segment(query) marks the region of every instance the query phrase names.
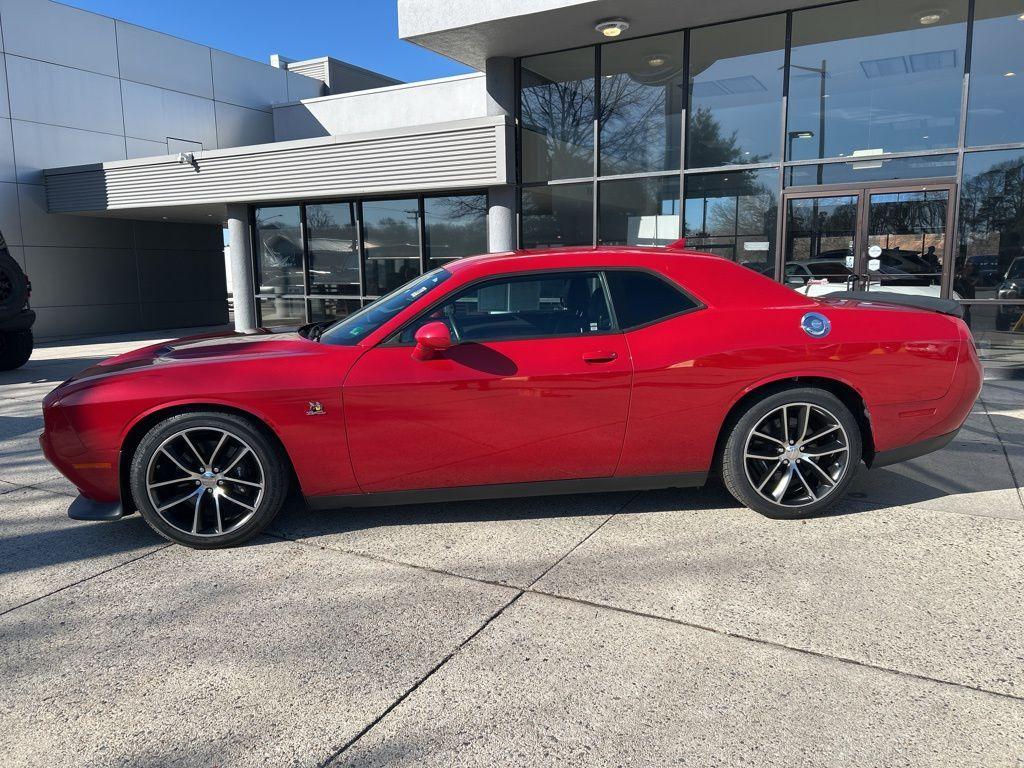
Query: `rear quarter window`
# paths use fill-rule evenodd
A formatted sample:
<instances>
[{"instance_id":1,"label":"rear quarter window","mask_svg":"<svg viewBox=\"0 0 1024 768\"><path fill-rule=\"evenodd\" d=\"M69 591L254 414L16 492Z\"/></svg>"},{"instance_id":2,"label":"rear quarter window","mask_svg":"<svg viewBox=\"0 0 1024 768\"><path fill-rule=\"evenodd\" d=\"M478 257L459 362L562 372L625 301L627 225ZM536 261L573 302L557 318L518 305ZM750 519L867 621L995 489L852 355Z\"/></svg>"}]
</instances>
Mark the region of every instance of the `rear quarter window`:
<instances>
[{"instance_id":1,"label":"rear quarter window","mask_svg":"<svg viewBox=\"0 0 1024 768\"><path fill-rule=\"evenodd\" d=\"M696 308L698 304L678 288L659 276L646 272L631 270L610 270L606 274L618 323L620 329L627 330L662 320Z\"/></svg>"}]
</instances>

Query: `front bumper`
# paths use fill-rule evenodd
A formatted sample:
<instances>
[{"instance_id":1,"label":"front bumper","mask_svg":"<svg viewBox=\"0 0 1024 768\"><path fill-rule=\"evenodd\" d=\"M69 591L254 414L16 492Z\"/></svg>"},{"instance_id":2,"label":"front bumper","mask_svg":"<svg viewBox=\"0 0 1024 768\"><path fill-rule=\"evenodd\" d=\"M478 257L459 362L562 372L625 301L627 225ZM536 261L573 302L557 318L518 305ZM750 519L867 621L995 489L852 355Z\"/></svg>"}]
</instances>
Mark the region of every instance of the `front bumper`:
<instances>
[{"instance_id":1,"label":"front bumper","mask_svg":"<svg viewBox=\"0 0 1024 768\"><path fill-rule=\"evenodd\" d=\"M72 503L68 510L68 516L72 519L86 521L112 521L120 519L126 515L121 502L97 502L80 494Z\"/></svg>"}]
</instances>

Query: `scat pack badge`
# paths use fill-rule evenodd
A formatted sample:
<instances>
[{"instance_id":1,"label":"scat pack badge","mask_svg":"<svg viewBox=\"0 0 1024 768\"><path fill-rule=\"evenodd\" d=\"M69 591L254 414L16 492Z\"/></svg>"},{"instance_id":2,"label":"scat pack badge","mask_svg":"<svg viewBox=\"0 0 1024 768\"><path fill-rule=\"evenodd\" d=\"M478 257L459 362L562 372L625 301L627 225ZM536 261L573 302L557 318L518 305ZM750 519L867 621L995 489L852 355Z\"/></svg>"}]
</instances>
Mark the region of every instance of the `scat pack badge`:
<instances>
[{"instance_id":1,"label":"scat pack badge","mask_svg":"<svg viewBox=\"0 0 1024 768\"><path fill-rule=\"evenodd\" d=\"M309 416L325 415L326 411L323 405L318 401L309 401L308 405L308 409L305 414Z\"/></svg>"}]
</instances>

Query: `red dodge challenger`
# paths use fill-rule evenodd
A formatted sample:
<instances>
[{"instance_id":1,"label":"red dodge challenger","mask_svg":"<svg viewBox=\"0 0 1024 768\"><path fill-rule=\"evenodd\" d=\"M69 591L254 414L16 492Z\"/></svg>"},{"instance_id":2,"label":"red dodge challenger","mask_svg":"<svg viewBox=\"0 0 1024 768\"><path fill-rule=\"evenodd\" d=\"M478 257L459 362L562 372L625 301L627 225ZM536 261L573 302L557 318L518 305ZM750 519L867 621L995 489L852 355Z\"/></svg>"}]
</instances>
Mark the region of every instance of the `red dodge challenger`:
<instances>
[{"instance_id":1,"label":"red dodge challenger","mask_svg":"<svg viewBox=\"0 0 1024 768\"><path fill-rule=\"evenodd\" d=\"M715 471L739 502L771 518L796 518L819 513L840 500L861 461L873 468L935 451L953 439L979 394L982 374L971 335L953 303L924 297L834 294L823 300L811 299L720 257L690 252L679 245L663 249L577 248L478 256L437 268L341 321L293 330L198 336L140 349L91 367L56 388L44 399L44 453L82 492L68 511L73 519L116 519L137 509L163 537L193 547L228 547L254 536L275 517L291 487L316 508L701 485Z\"/></svg>"}]
</instances>

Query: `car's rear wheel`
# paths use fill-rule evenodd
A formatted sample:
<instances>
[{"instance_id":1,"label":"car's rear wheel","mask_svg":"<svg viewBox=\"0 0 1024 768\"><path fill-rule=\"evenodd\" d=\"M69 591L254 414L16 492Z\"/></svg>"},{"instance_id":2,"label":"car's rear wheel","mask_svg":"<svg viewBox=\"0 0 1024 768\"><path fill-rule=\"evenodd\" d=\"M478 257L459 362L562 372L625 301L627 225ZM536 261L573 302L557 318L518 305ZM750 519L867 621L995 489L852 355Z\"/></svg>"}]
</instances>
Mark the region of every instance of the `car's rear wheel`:
<instances>
[{"instance_id":1,"label":"car's rear wheel","mask_svg":"<svg viewBox=\"0 0 1024 768\"><path fill-rule=\"evenodd\" d=\"M830 392L813 388L795 388L778 392L750 405L734 424L728 436L722 455L722 478L730 493L744 505L768 517L783 519L795 519L821 513L841 499L854 476L862 455L862 439L857 422L847 406Z\"/></svg>"},{"instance_id":2,"label":"car's rear wheel","mask_svg":"<svg viewBox=\"0 0 1024 768\"><path fill-rule=\"evenodd\" d=\"M277 516L287 494L289 477L284 458L276 445L252 422L237 415L213 412L193 412L172 416L155 425L142 439L131 462L130 475L132 491L138 508L149 525L167 539L194 548L217 548L237 545L258 533Z\"/></svg>"}]
</instances>

